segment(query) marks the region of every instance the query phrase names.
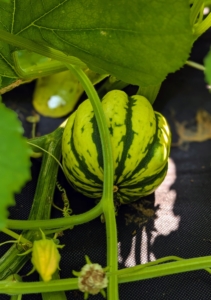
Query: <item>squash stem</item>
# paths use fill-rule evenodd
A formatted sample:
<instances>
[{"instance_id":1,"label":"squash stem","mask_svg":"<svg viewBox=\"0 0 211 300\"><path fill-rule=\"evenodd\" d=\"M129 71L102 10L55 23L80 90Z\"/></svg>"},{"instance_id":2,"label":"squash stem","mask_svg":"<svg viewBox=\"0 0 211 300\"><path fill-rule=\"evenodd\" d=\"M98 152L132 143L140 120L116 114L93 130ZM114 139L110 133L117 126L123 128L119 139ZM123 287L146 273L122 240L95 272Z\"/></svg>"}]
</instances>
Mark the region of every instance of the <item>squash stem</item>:
<instances>
[{"instance_id":1,"label":"squash stem","mask_svg":"<svg viewBox=\"0 0 211 300\"><path fill-rule=\"evenodd\" d=\"M128 86L129 84L124 82L120 80L111 80L110 76L99 88L98 90L98 94L101 99L105 96L104 95L110 91L115 90L122 90Z\"/></svg>"},{"instance_id":2,"label":"squash stem","mask_svg":"<svg viewBox=\"0 0 211 300\"><path fill-rule=\"evenodd\" d=\"M57 178L58 165L52 157L45 153L44 153L36 190L34 198L29 217L30 220L34 220L33 223L37 219L38 228L40 228L39 219L46 219L50 217L51 205L53 199L56 180ZM10 275L18 272L26 262L29 258L29 256L16 256L21 252L14 244L0 259L0 280L4 279ZM49 136L48 143L48 151L54 154L59 159L61 155L61 136L62 128L61 130ZM29 230L30 226L24 227L23 237L28 240L32 241L39 236L40 232ZM17 229L15 225L14 229ZM16 223L16 220L13 221Z\"/></svg>"},{"instance_id":3,"label":"squash stem","mask_svg":"<svg viewBox=\"0 0 211 300\"><path fill-rule=\"evenodd\" d=\"M1 231L10 236L14 238L15 240L14 239L14 243L15 241L16 240L21 243L30 244L31 244L31 242L20 235L11 230L7 228L3 228L2 230L1 228Z\"/></svg>"},{"instance_id":4,"label":"squash stem","mask_svg":"<svg viewBox=\"0 0 211 300\"><path fill-rule=\"evenodd\" d=\"M0 29L0 40L5 42L9 44L22 49L26 49L30 51L32 51L44 56L57 60L64 63L68 63L75 64L82 68L86 68L86 64L76 57L66 55L60 51L49 47L48 46L39 44L29 39L25 38L21 36L16 33L16 35L10 33L4 30ZM24 77L27 78L27 76Z\"/></svg>"},{"instance_id":5,"label":"squash stem","mask_svg":"<svg viewBox=\"0 0 211 300\"><path fill-rule=\"evenodd\" d=\"M200 24L196 24L194 27L194 37L195 35L197 39L200 36L207 30L211 27L211 13L209 13L209 14Z\"/></svg>"},{"instance_id":6,"label":"squash stem","mask_svg":"<svg viewBox=\"0 0 211 300\"><path fill-rule=\"evenodd\" d=\"M118 266L117 236L117 232L115 214L114 204L113 199L113 160L112 149L110 140L110 136L106 120L101 104L100 100L97 93L89 79L84 72L80 69L76 67L71 65L67 65L67 66L79 80L92 104L94 111L100 134L101 141L103 154L104 168L104 175L103 196L101 200L103 207L103 211L106 223L107 249L107 264L111 273L113 273L110 279L107 291L107 298L111 300L118 300L118 282L116 273Z\"/></svg>"},{"instance_id":7,"label":"squash stem","mask_svg":"<svg viewBox=\"0 0 211 300\"><path fill-rule=\"evenodd\" d=\"M190 12L190 22L193 27L194 25L197 20L197 18L200 12L201 8L204 4L204 0L198 0L194 1L192 6L190 10L191 14Z\"/></svg>"},{"instance_id":8,"label":"squash stem","mask_svg":"<svg viewBox=\"0 0 211 300\"><path fill-rule=\"evenodd\" d=\"M177 257L171 256L173 257L165 257L153 262L147 263L147 264L124 269L117 271L117 275L118 283L123 283L142 280L163 276L165 276L184 272L193 271L204 269L210 273L211 261L211 256L207 256L201 257L196 258L184 259ZM74 290L78 288L78 278L67 278L69 279L52 280L48 282L16 282L0 281L0 293L9 294L21 294L19 293L28 294L37 293L54 292L61 291ZM112 275L109 271L107 274L111 280ZM165 262L169 260L176 260L172 262Z\"/></svg>"},{"instance_id":9,"label":"squash stem","mask_svg":"<svg viewBox=\"0 0 211 300\"><path fill-rule=\"evenodd\" d=\"M62 229L63 227L68 228L72 226L79 225L83 224L92 220L98 217L103 213L103 209L102 204L100 201L95 207L84 213L76 215L71 216L67 218L60 218L44 220L14 220L8 219L7 222L7 228L20 230L21 229L26 229L30 228L30 230L37 230L40 228L44 229L43 230L47 229L58 228Z\"/></svg>"},{"instance_id":10,"label":"squash stem","mask_svg":"<svg viewBox=\"0 0 211 300\"><path fill-rule=\"evenodd\" d=\"M178 260L173 262L168 262L156 265L143 268L140 267L142 266L137 266L127 269L125 273L123 274L118 274L118 279L119 283L133 282L136 281L152 278L169 275L198 270L203 269L210 273L211 261L211 256L207 256L203 257L194 258L186 259L179 259L178 257ZM156 264L157 260L152 263ZM162 257L163 261L166 259Z\"/></svg>"},{"instance_id":11,"label":"squash stem","mask_svg":"<svg viewBox=\"0 0 211 300\"><path fill-rule=\"evenodd\" d=\"M205 71L205 67L202 65L192 61L188 60L187 62L186 60L186 65L190 66L201 71Z\"/></svg>"},{"instance_id":12,"label":"squash stem","mask_svg":"<svg viewBox=\"0 0 211 300\"><path fill-rule=\"evenodd\" d=\"M138 92L137 90L137 94L142 96L146 97L151 104L153 104L156 99L157 96L160 90L161 84L160 82L160 84L153 86L143 87L139 87Z\"/></svg>"}]
</instances>

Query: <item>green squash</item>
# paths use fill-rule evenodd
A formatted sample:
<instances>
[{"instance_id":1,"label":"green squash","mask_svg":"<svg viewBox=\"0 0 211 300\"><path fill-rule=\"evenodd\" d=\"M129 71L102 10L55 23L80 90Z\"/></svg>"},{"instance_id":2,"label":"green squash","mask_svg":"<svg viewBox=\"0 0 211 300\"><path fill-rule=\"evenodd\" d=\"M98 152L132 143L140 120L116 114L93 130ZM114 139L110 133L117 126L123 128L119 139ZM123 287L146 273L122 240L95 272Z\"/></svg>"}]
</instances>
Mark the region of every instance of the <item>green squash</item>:
<instances>
[{"instance_id":1,"label":"green squash","mask_svg":"<svg viewBox=\"0 0 211 300\"><path fill-rule=\"evenodd\" d=\"M106 94L102 101L102 106L106 117L107 123L109 129L113 153L114 175L114 198L121 203L128 203L136 200L153 192L161 183L164 179L167 171L171 140L171 134L167 123L164 117L159 113L154 111L150 103L145 97L138 95L130 97L123 91L115 90ZM94 198L101 198L103 186L103 161L102 150L99 133L93 109L90 101L86 99L69 118L64 130L62 143L63 165L66 176L71 184L76 190L89 197Z\"/></svg>"}]
</instances>

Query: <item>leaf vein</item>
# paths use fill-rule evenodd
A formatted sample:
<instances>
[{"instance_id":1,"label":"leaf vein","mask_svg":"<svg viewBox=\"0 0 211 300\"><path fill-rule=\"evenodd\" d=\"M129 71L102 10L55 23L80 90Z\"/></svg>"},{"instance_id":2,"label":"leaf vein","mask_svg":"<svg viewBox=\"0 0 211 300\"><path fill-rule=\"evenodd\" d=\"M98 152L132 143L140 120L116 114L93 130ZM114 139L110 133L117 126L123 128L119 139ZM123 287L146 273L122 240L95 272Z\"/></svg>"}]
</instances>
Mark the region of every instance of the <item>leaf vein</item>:
<instances>
[{"instance_id":1,"label":"leaf vein","mask_svg":"<svg viewBox=\"0 0 211 300\"><path fill-rule=\"evenodd\" d=\"M6 62L6 64L7 64L14 70L16 69L12 66L14 65L10 65L12 64L5 58L5 55L4 57L0 51L0 58L1 56L2 60ZM15 77L14 76L14 78L15 78Z\"/></svg>"},{"instance_id":2,"label":"leaf vein","mask_svg":"<svg viewBox=\"0 0 211 300\"><path fill-rule=\"evenodd\" d=\"M33 25L34 25L34 23L40 20L44 17L48 15L50 13L51 13L56 9L68 1L69 0L65 0L59 4L58 5L53 7L52 9L45 13L35 20L30 23L29 25L24 28L23 28L18 32L15 34L18 35Z\"/></svg>"},{"instance_id":3,"label":"leaf vein","mask_svg":"<svg viewBox=\"0 0 211 300\"><path fill-rule=\"evenodd\" d=\"M63 42L79 50L80 50L85 53L91 55L93 55L94 54L86 50L85 49L78 46L65 40L59 36L56 32L52 31L57 37L59 39ZM118 67L122 67L123 66L121 62L121 64L119 64L115 61L110 61L105 59L105 57L103 57L98 54L98 57L100 60L110 64L114 65ZM145 74L149 74L150 72L151 71L147 72L143 71L143 68L142 70L138 69L135 69L134 66L130 67L129 65L124 65L124 69L126 70L130 70L134 71L135 70L139 72L140 73ZM155 75L154 78L156 78L158 79ZM157 50L154 51L158 52ZM153 76L152 73L151 76Z\"/></svg>"},{"instance_id":4,"label":"leaf vein","mask_svg":"<svg viewBox=\"0 0 211 300\"><path fill-rule=\"evenodd\" d=\"M13 3L13 7L12 20L11 29L11 33L13 33L14 27L15 17L16 5L16 1L14 0Z\"/></svg>"}]
</instances>

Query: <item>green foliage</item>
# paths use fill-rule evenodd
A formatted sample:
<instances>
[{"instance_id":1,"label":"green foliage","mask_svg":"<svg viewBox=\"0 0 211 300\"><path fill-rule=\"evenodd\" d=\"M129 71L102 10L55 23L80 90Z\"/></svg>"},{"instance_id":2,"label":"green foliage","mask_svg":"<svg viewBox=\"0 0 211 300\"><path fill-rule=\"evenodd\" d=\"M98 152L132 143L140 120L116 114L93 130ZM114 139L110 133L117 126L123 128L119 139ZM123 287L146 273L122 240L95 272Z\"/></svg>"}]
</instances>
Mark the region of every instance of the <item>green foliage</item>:
<instances>
[{"instance_id":1,"label":"green foliage","mask_svg":"<svg viewBox=\"0 0 211 300\"><path fill-rule=\"evenodd\" d=\"M205 77L206 82L210 85L211 85L211 52L210 50L204 59L204 63L205 69L204 71Z\"/></svg>"},{"instance_id":2,"label":"green foliage","mask_svg":"<svg viewBox=\"0 0 211 300\"><path fill-rule=\"evenodd\" d=\"M79 58L83 61L93 70L100 73L109 73L126 82L143 86L156 85L161 83L169 72L173 72L181 67L187 59L193 42L192 29L190 23L190 9L188 0L159 0L155 1L137 0L131 2L126 0L90 1L74 0L61 2L57 0L49 1L36 0L36 4L31 8L31 1L18 1L14 8L13 1L3 2L0 6L1 19L0 28L35 41ZM12 78L17 76L13 68L13 63L10 52L15 49L1 41L0 75Z\"/></svg>"},{"instance_id":3,"label":"green foliage","mask_svg":"<svg viewBox=\"0 0 211 300\"><path fill-rule=\"evenodd\" d=\"M14 205L14 193L20 192L22 188L26 181L30 179L30 158L29 160L30 152L26 140L22 135L23 131L22 127L18 119L16 114L12 111L4 106L4 104L0 103L0 141L1 139L0 148L0 212L0 229L4 227L5 225L6 218L8 214L6 208L11 205Z\"/></svg>"},{"instance_id":4,"label":"green foliage","mask_svg":"<svg viewBox=\"0 0 211 300\"><path fill-rule=\"evenodd\" d=\"M54 59L53 68L55 72L55 64L65 63L81 84L92 104L100 135L104 162L103 187L102 197L98 204L91 210L80 215L73 215L66 218L47 220L50 216L50 208L52 203L58 168L55 158L59 159L61 152L60 140L63 128L58 129L53 133L34 140L35 145L41 143L45 150L35 196L29 217L30 221L8 220L7 227L27 229L26 237L35 241L37 233L29 229L46 228L51 233L55 230L69 228L73 225L83 224L103 214L105 219L107 242L107 264L109 268L109 283L107 293L107 299L118 300L118 283L143 279L205 268L210 274L211 257L198 258L183 261L179 258L168 257L131 270L118 270L117 230L113 197L113 160L111 140L102 106L96 91L83 70L88 66L95 76L94 72L113 75L117 84L123 85L128 83L139 85L139 93L146 95L153 102L158 92L160 85L167 75L183 66L187 59L194 40L209 27L209 19L203 21L203 0L158 0L154 1L144 0L135 0L131 2L126 0L94 0L90 1L76 0L37 0L33 6L31 0L20 1L0 0L0 83L1 91L5 92L22 83L24 79L29 79L40 76L46 66L49 72L48 60ZM29 150L25 140L22 136L22 128L15 114L0 103L0 138L1 142L0 151L1 156L0 167L0 229L4 228L7 215L6 207L14 203L14 193L20 192L22 186L29 178ZM10 283L0 280L0 293L15 294L26 293L49 292L78 289L77 281L73 278L67 280L55 280L53 284L43 283ZM17 257L17 250L11 248L1 259L0 274L18 272L22 263ZM40 251L42 242L55 249L62 246L54 246L48 239L34 242L36 254L32 260L35 264L36 269L42 274L44 264L39 258L46 258L46 253ZM33 56L29 54L30 59L23 59L23 64L18 72L18 64L14 65L13 57L16 47L36 52ZM40 65L33 69L39 55L47 55L40 70ZM48 276L42 278L48 281L55 270L55 265L53 271L47 268ZM54 261L57 268L60 257L54 252ZM162 264L170 260L177 260L176 264ZM62 293L57 296L64 300L66 296ZM147 265L151 268L155 264L153 271L147 270ZM51 293L42 298L51 299ZM148 117L143 123L150 122ZM146 268L138 273L139 268ZM74 57L69 61L70 55ZM208 75L210 83L211 75Z\"/></svg>"}]
</instances>

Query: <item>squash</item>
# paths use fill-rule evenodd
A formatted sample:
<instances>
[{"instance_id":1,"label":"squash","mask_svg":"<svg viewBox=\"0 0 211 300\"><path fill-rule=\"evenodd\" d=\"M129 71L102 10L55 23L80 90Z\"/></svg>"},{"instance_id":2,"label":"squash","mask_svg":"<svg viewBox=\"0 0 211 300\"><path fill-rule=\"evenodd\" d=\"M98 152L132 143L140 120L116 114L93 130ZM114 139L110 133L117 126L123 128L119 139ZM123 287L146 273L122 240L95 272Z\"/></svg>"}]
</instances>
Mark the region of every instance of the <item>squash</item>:
<instances>
[{"instance_id":1,"label":"squash","mask_svg":"<svg viewBox=\"0 0 211 300\"><path fill-rule=\"evenodd\" d=\"M114 90L107 93L102 100L102 105L106 118L111 140L113 154L114 174L114 198L121 203L129 203L153 192L161 183L164 179L167 171L171 140L171 136L169 128L165 118L159 113L154 111L149 101L144 96L136 95L129 97L125 92L118 90ZM66 176L73 187L86 196L92 198L101 198L103 186L103 161L102 150L99 133L93 109L90 101L86 99L69 118L64 130L62 142L63 166Z\"/></svg>"}]
</instances>

